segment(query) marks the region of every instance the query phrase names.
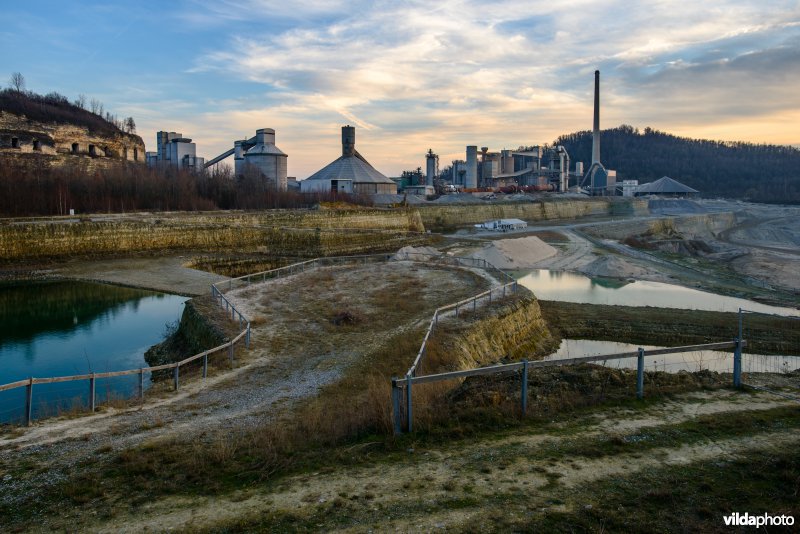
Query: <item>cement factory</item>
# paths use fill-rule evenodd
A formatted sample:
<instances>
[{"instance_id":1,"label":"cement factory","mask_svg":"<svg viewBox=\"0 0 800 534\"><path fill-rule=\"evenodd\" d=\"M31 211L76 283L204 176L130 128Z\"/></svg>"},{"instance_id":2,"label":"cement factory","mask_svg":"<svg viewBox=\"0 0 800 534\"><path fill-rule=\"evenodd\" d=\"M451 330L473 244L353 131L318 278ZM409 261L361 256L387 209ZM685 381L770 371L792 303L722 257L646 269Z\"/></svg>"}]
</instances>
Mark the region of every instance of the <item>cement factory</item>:
<instances>
[{"instance_id":1,"label":"cement factory","mask_svg":"<svg viewBox=\"0 0 800 534\"><path fill-rule=\"evenodd\" d=\"M291 189L303 192L332 192L376 196L389 203L412 196L427 198L438 194L459 193L573 192L594 196L617 195L634 196L639 188L637 180L627 180L618 186L615 171L606 169L601 162L600 143L600 72L594 71L594 105L591 161L587 170L581 161L573 162L564 146L521 146L516 150L489 151L489 147L466 146L464 159L455 160L441 172L439 168L439 156L430 148L425 156L425 170L405 171L397 178L387 177L370 164L355 148L356 128L347 124L341 128L342 156L303 180L286 177L288 155L277 148L275 130L268 128L258 129L254 137L233 141L231 149L207 161L196 155L196 145L179 133L161 131L157 133L157 151L145 153L148 165L155 167L172 167L198 173L233 156L235 177L254 175L266 181L269 187L281 191Z\"/></svg>"}]
</instances>

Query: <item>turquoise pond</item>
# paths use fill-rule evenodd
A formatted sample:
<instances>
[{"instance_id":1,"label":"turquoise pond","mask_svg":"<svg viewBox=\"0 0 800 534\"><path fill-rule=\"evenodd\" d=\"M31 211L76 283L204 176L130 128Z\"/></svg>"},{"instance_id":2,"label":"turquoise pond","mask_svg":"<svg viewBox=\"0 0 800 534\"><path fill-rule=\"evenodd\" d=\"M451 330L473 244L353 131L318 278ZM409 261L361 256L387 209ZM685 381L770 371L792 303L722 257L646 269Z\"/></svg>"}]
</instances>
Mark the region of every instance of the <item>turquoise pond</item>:
<instances>
[{"instance_id":1,"label":"turquoise pond","mask_svg":"<svg viewBox=\"0 0 800 534\"><path fill-rule=\"evenodd\" d=\"M0 285L0 385L31 377L50 377L122 370L148 366L143 357L146 350L163 339L167 325L180 319L186 297L97 283L70 281L31 282ZM52 414L88 399L88 380L34 386L33 417ZM111 396L127 397L136 389L138 376L98 379L96 389L99 402ZM15 421L22 417L25 401L25 387L0 393L0 422Z\"/></svg>"}]
</instances>

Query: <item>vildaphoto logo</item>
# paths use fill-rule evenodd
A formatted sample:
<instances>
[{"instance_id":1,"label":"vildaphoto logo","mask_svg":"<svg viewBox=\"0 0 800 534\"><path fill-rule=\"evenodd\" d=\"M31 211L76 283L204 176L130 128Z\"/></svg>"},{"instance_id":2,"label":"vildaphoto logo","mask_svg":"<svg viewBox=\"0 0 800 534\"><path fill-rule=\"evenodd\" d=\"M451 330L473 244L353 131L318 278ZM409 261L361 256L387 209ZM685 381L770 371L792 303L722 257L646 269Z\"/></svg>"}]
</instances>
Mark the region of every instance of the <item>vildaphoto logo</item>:
<instances>
[{"instance_id":1,"label":"vildaphoto logo","mask_svg":"<svg viewBox=\"0 0 800 534\"><path fill-rule=\"evenodd\" d=\"M754 515L747 513L741 514L737 512L723 517L726 526L754 526L757 528L764 526L793 526L795 522L794 517L790 515L775 515L773 516L768 514Z\"/></svg>"}]
</instances>

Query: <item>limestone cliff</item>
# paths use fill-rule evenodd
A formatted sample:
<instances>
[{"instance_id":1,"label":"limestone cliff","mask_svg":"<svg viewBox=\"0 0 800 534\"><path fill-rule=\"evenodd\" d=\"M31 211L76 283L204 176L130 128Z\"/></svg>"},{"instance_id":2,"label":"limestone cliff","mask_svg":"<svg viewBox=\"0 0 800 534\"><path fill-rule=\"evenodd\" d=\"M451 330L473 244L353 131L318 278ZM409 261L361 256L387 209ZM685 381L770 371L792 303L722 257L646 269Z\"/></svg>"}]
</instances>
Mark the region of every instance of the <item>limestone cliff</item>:
<instances>
[{"instance_id":1,"label":"limestone cliff","mask_svg":"<svg viewBox=\"0 0 800 534\"><path fill-rule=\"evenodd\" d=\"M0 111L0 161L13 158L51 166L75 166L88 169L104 168L126 162L145 164L145 148L143 140L139 136L118 131L97 132L80 125L36 121L7 111Z\"/></svg>"}]
</instances>

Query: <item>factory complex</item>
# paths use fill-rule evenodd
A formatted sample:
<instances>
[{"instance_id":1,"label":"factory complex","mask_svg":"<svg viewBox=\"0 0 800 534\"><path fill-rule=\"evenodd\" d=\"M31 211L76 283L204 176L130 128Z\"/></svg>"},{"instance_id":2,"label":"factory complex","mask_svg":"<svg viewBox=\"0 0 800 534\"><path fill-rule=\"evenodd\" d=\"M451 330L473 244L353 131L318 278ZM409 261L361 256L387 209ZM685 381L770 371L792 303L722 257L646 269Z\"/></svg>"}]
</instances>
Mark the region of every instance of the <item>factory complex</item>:
<instances>
[{"instance_id":1,"label":"factory complex","mask_svg":"<svg viewBox=\"0 0 800 534\"><path fill-rule=\"evenodd\" d=\"M594 109L592 139L592 157L586 170L582 161L572 161L564 146L521 146L515 150L490 151L489 147L465 146L465 159L455 160L441 172L439 156L430 148L425 155L425 172L421 167L411 171L404 171L400 177L388 177L375 168L355 149L356 129L348 124L341 129L342 155L304 180L287 177L287 155L277 147L275 130L268 128L258 129L254 137L234 141L230 149L207 161L196 155L196 145L180 133L161 131L157 133L157 151L146 153L146 162L153 167L170 167L199 173L233 155L234 163L233 171L236 177L251 176L265 181L268 187L279 191L296 190L305 193L330 192L373 196L378 201L389 204L404 200L410 196L425 199L439 194L462 193L573 192L592 196L658 194L664 188L639 186L636 180L626 180L618 185L615 170L605 169L600 156L600 85L599 71L595 71L594 88ZM689 193L683 185L676 182L679 187L667 188L676 193Z\"/></svg>"}]
</instances>

